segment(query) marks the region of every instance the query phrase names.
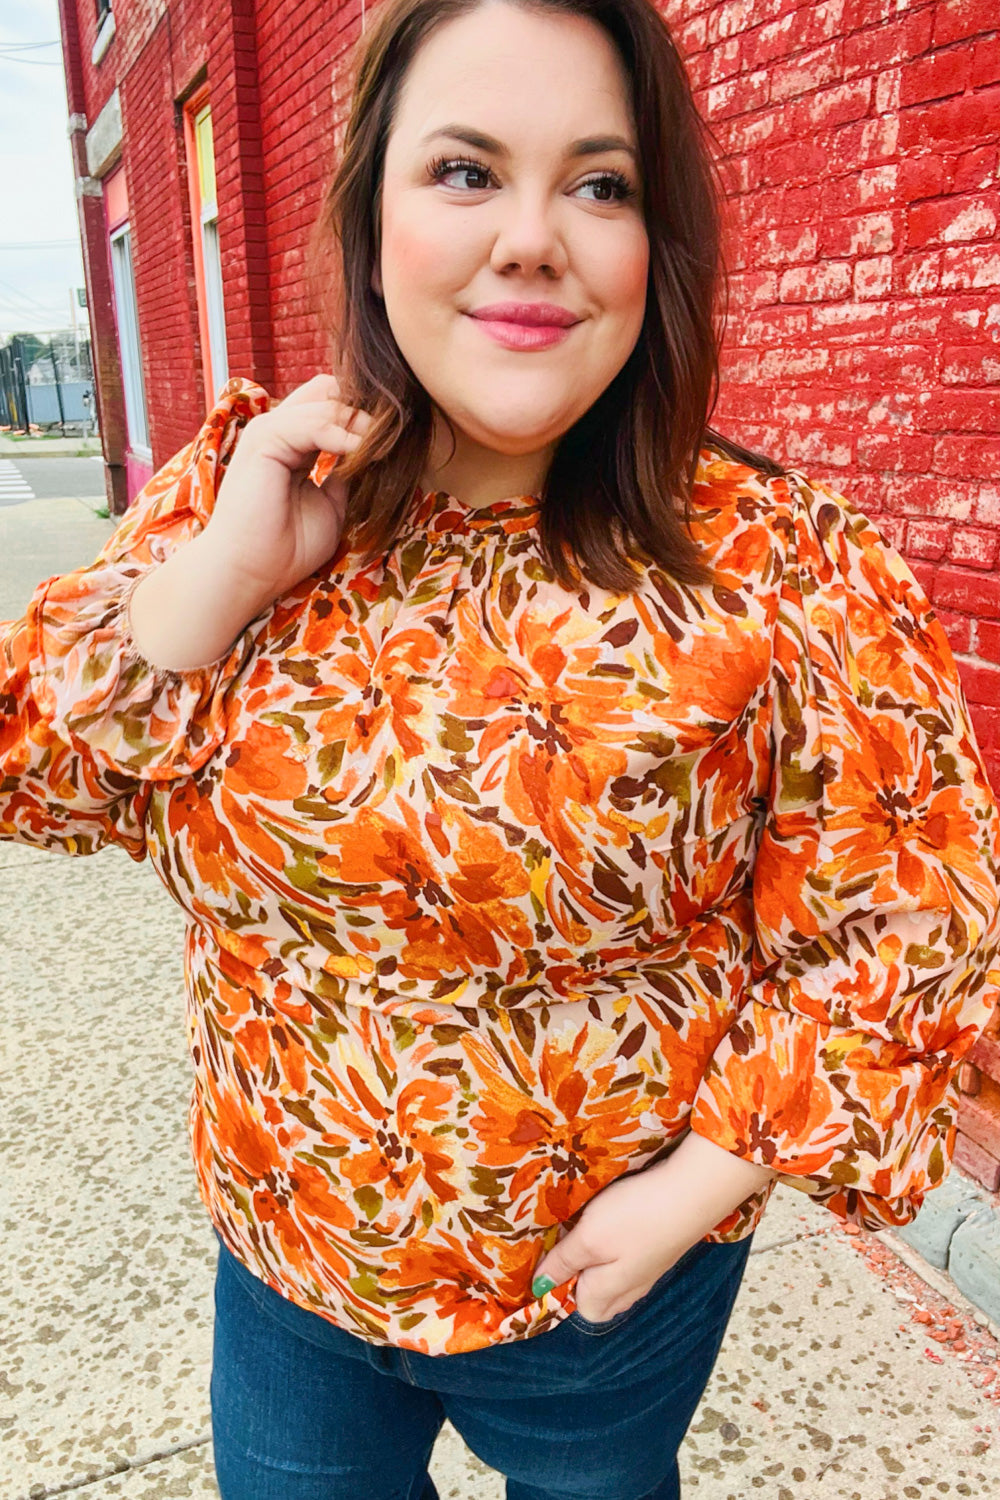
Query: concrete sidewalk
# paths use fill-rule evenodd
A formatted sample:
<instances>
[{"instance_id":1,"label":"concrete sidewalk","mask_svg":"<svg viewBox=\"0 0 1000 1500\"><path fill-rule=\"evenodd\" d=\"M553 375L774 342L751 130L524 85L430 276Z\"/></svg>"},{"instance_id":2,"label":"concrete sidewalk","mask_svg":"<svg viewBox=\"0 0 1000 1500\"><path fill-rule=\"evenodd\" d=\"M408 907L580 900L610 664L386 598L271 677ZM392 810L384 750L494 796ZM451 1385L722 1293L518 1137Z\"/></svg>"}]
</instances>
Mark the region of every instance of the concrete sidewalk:
<instances>
[{"instance_id":1,"label":"concrete sidewalk","mask_svg":"<svg viewBox=\"0 0 1000 1500\"><path fill-rule=\"evenodd\" d=\"M76 859L0 844L0 889L5 897L0 990L5 1149L3 1222L0 1490L2 1500L37 1500L69 1492L88 1500L215 1497L208 1406L215 1241L197 1193L185 1135L189 1080L183 1013L180 916L149 868L116 851ZM1000 1494L1000 1407L984 1387L998 1350L992 1340L946 1329L947 1305L870 1236L848 1237L832 1217L792 1190L780 1189L758 1233L727 1341L681 1454L686 1500L895 1500ZM76 501L47 501L0 513L0 616L19 613L38 579L91 559L112 528ZM504 1483L446 1426L435 1450L432 1472L443 1500L500 1500Z\"/></svg>"}]
</instances>

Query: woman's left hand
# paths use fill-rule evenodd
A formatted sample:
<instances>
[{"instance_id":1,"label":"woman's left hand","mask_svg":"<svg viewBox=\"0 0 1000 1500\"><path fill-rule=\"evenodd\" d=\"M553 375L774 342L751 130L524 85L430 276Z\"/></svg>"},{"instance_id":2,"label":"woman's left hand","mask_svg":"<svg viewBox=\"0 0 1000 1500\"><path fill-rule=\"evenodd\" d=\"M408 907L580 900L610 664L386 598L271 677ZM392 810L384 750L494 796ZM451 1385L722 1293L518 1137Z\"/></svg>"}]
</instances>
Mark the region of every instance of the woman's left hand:
<instances>
[{"instance_id":1,"label":"woman's left hand","mask_svg":"<svg viewBox=\"0 0 1000 1500\"><path fill-rule=\"evenodd\" d=\"M539 1288L539 1277L546 1276L557 1287L579 1271L575 1292L577 1310L586 1321L601 1322L610 1319L646 1294L656 1282L700 1236L687 1233L684 1218L671 1203L664 1176L651 1169L625 1175L602 1189L588 1202L574 1228L547 1253L536 1268L532 1289L536 1297L552 1287Z\"/></svg>"},{"instance_id":2,"label":"woman's left hand","mask_svg":"<svg viewBox=\"0 0 1000 1500\"><path fill-rule=\"evenodd\" d=\"M583 1319L601 1323L632 1306L691 1247L710 1232L750 1196L767 1186L778 1174L777 1170L738 1157L690 1130L667 1157L612 1182L589 1200L575 1226L537 1264L531 1289L537 1298L579 1273L575 1289L576 1305Z\"/></svg>"}]
</instances>

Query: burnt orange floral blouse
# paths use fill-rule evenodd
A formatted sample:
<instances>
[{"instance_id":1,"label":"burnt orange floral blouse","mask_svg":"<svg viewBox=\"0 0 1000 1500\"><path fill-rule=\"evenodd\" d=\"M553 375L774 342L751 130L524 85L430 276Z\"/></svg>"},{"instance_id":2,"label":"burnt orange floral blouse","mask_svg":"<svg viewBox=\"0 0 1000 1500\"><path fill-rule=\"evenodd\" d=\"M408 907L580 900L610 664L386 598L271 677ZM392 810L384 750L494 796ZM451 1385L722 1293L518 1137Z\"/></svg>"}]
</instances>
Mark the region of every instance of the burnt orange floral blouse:
<instances>
[{"instance_id":1,"label":"burnt orange floral blouse","mask_svg":"<svg viewBox=\"0 0 1000 1500\"><path fill-rule=\"evenodd\" d=\"M998 994L1000 830L945 635L902 560L847 502L797 473L771 479L704 448L695 489L695 532L716 570L714 586L681 587L651 565L633 593L563 590L539 554L536 498L506 499L482 511L418 488L397 544L366 566L347 532L332 560L252 621L220 663L183 673L150 667L128 635L127 599L137 582L206 523L223 469L245 423L270 404L260 386L232 381L195 440L154 476L93 565L40 584L23 619L5 628L0 833L82 855L114 842L152 863L186 918L186 1021L194 1078L189 1127L202 1197L223 1241L255 1274L291 1300L365 1339L438 1355L534 1336L569 1316L575 1282L534 1299L532 1268L601 1187L669 1152L690 1128L739 1156L771 1167L842 1217L873 1229L907 1222L949 1168L955 1133L957 1063L983 1029ZM751 1197L706 1238L741 1240L757 1225L773 1184Z\"/></svg>"}]
</instances>

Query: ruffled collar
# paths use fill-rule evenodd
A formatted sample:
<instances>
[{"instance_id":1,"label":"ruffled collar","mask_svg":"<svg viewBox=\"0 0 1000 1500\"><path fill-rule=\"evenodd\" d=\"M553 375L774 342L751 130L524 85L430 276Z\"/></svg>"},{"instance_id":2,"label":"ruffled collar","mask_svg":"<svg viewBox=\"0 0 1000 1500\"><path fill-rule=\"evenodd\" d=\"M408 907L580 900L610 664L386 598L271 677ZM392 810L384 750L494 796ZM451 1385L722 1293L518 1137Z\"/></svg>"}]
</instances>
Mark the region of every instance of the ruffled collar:
<instances>
[{"instance_id":1,"label":"ruffled collar","mask_svg":"<svg viewBox=\"0 0 1000 1500\"><path fill-rule=\"evenodd\" d=\"M419 530L431 536L455 534L469 535L500 532L512 534L532 529L536 526L541 509L541 501L537 496L525 495L501 499L479 507L470 505L443 491L424 491L416 487L404 524L406 532Z\"/></svg>"}]
</instances>

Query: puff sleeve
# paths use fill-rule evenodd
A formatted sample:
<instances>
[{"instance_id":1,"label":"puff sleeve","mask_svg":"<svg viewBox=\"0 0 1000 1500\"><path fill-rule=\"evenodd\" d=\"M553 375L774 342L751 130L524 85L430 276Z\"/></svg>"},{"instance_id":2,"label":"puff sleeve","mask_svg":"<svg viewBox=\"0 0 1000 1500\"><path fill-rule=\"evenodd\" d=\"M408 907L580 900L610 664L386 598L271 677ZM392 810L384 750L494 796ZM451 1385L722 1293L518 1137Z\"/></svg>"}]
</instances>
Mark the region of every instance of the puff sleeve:
<instances>
[{"instance_id":1,"label":"puff sleeve","mask_svg":"<svg viewBox=\"0 0 1000 1500\"><path fill-rule=\"evenodd\" d=\"M949 1170L954 1146L958 1063L986 1026L1000 987L1000 822L972 731L954 659L942 629L904 561L845 499L795 473L788 476L787 550L771 664L771 777L753 874L754 942L752 977L737 1017L708 1063L693 1104L690 1128L736 1155L771 1168L843 1218L873 1230L908 1222Z\"/></svg>"},{"instance_id":2,"label":"puff sleeve","mask_svg":"<svg viewBox=\"0 0 1000 1500\"><path fill-rule=\"evenodd\" d=\"M229 456L244 424L270 404L266 391L246 380L229 382L195 439L152 476L93 564L40 583L22 618L0 628L0 687L4 708L0 745L0 837L87 853L109 842L121 842L138 858L143 852L142 815L152 782L183 777L199 769L223 740L232 688L251 651L254 622L241 633L225 658L209 666L183 671L156 668L143 659L130 634L127 606L132 592L143 578L206 525Z\"/></svg>"}]
</instances>

